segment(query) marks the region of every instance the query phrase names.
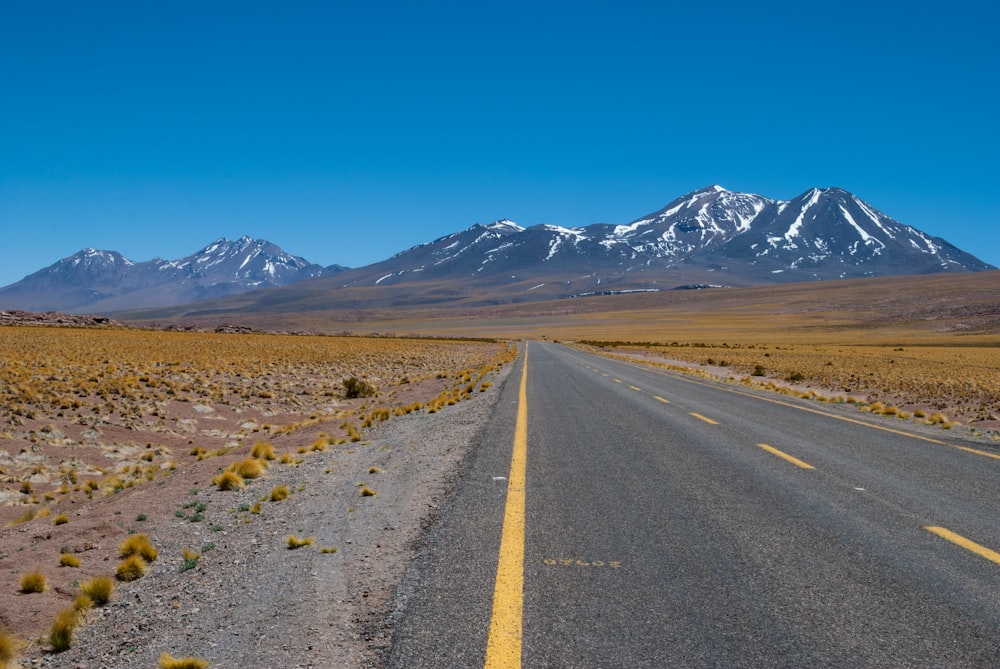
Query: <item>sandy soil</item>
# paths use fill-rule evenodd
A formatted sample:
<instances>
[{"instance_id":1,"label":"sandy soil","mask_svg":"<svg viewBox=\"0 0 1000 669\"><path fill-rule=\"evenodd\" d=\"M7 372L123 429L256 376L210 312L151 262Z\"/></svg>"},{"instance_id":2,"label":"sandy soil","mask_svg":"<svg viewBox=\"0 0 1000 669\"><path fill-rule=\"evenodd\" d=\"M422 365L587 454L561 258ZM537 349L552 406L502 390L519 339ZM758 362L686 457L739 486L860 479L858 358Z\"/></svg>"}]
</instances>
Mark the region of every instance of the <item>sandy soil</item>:
<instances>
[{"instance_id":1,"label":"sandy soil","mask_svg":"<svg viewBox=\"0 0 1000 669\"><path fill-rule=\"evenodd\" d=\"M68 522L56 524L54 515L17 523L24 506L4 507L6 525L0 531L0 576L5 594L0 600L0 626L29 644L21 652L21 666L64 667L154 667L161 653L205 658L214 667L375 667L390 631L381 626L389 596L409 561L423 525L428 524L496 398L506 367L488 375L489 381L465 400L434 413L423 411L392 418L361 432L361 442L329 443L342 433L334 416L356 410L365 400L336 400L329 420L303 425L298 415L295 430L281 431L282 416L234 412L226 406L178 402L166 409L175 428L156 435L156 444L135 443L135 433L112 425L89 427L60 421L27 419L17 430L43 436L8 459L64 462L71 451L74 468L84 477L88 469L121 462L165 467L150 480L113 492L98 488L90 498L78 491L56 496ZM84 613L68 652L51 653L47 632L57 613L71 606L86 579L115 574L122 542L132 533L146 533L160 553L141 579L118 584L111 603ZM271 443L287 462L271 461L264 475L236 491L220 491L211 481L227 465L247 457L257 439ZM448 379L429 379L396 388L393 399L396 406L428 401L456 383ZM45 593L18 592L17 579L31 570L40 570L48 579ZM190 454L194 437L208 449L240 443L222 456L198 458ZM80 558L79 568L58 566L62 552ZM293 551L286 543L290 535L313 542ZM271 490L287 485L288 498L271 502ZM51 490L52 480L36 484ZM168 469L166 453L177 468Z\"/></svg>"}]
</instances>

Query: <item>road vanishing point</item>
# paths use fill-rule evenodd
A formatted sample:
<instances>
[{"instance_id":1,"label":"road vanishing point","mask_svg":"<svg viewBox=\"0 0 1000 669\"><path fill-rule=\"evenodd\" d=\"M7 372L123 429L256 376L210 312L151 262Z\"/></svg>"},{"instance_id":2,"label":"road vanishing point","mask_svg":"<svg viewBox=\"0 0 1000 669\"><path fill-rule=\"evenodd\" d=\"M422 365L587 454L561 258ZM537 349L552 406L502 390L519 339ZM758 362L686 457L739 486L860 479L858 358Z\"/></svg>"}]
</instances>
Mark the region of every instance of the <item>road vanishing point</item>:
<instances>
[{"instance_id":1,"label":"road vanishing point","mask_svg":"<svg viewBox=\"0 0 1000 669\"><path fill-rule=\"evenodd\" d=\"M442 509L399 591L388 667L584 668L643 667L1000 667L1000 450L951 435L919 432L909 424L590 354L559 344L534 341L526 345L448 503Z\"/></svg>"}]
</instances>

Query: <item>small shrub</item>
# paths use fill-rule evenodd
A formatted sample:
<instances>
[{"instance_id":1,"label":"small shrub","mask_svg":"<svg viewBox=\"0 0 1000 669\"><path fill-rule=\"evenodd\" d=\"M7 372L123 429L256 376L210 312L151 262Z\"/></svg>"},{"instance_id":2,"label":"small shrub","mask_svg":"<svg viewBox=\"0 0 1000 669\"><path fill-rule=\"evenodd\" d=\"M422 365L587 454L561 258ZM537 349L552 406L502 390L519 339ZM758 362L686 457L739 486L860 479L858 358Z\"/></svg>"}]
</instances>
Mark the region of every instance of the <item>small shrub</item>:
<instances>
[{"instance_id":1,"label":"small shrub","mask_svg":"<svg viewBox=\"0 0 1000 669\"><path fill-rule=\"evenodd\" d=\"M337 553L339 549L336 547L325 547L321 548L321 553L328 554L332 554Z\"/></svg>"},{"instance_id":2,"label":"small shrub","mask_svg":"<svg viewBox=\"0 0 1000 669\"><path fill-rule=\"evenodd\" d=\"M362 487L360 492L361 496L365 496L366 497L371 496L375 496L378 492L366 486Z\"/></svg>"},{"instance_id":3,"label":"small shrub","mask_svg":"<svg viewBox=\"0 0 1000 669\"><path fill-rule=\"evenodd\" d=\"M79 567L81 562L80 558L74 555L67 553L61 553L59 561L60 566L67 567L71 567L75 568Z\"/></svg>"},{"instance_id":4,"label":"small shrub","mask_svg":"<svg viewBox=\"0 0 1000 669\"><path fill-rule=\"evenodd\" d=\"M799 372L792 372L787 378L788 381L793 382L798 382L803 380L806 378L805 375Z\"/></svg>"},{"instance_id":5,"label":"small shrub","mask_svg":"<svg viewBox=\"0 0 1000 669\"><path fill-rule=\"evenodd\" d=\"M299 538L294 535L290 535L286 540L287 549L295 549L314 544L314 537Z\"/></svg>"},{"instance_id":6,"label":"small shrub","mask_svg":"<svg viewBox=\"0 0 1000 669\"><path fill-rule=\"evenodd\" d=\"M765 376L765 369L761 364L756 364L751 374L753 376Z\"/></svg>"},{"instance_id":7,"label":"small shrub","mask_svg":"<svg viewBox=\"0 0 1000 669\"><path fill-rule=\"evenodd\" d=\"M365 381L354 377L350 377L343 380L342 384L344 388L344 394L345 398L350 399L368 397L376 395L376 390L372 385Z\"/></svg>"},{"instance_id":8,"label":"small shrub","mask_svg":"<svg viewBox=\"0 0 1000 669\"><path fill-rule=\"evenodd\" d=\"M137 523L138 522L143 522L147 520L147 515L144 513L139 513L136 518Z\"/></svg>"},{"instance_id":9,"label":"small shrub","mask_svg":"<svg viewBox=\"0 0 1000 669\"><path fill-rule=\"evenodd\" d=\"M91 609L94 605L93 601L89 596L84 593L80 593L74 600L72 608L79 614Z\"/></svg>"},{"instance_id":10,"label":"small shrub","mask_svg":"<svg viewBox=\"0 0 1000 669\"><path fill-rule=\"evenodd\" d=\"M158 553L157 549L153 546L145 534L142 533L129 536L120 546L120 553L121 557L125 558L133 556L138 556L147 562L152 562L156 560Z\"/></svg>"},{"instance_id":11,"label":"small shrub","mask_svg":"<svg viewBox=\"0 0 1000 669\"><path fill-rule=\"evenodd\" d=\"M23 593L40 593L45 591L46 585L46 579L45 575L38 571L34 571L23 575L20 581L20 591Z\"/></svg>"},{"instance_id":12,"label":"small shrub","mask_svg":"<svg viewBox=\"0 0 1000 669\"><path fill-rule=\"evenodd\" d=\"M72 638L74 630L79 620L78 612L71 607L60 612L53 621L49 634L49 641L54 652L63 652L69 649L72 643Z\"/></svg>"},{"instance_id":13,"label":"small shrub","mask_svg":"<svg viewBox=\"0 0 1000 669\"><path fill-rule=\"evenodd\" d=\"M145 561L138 555L131 555L123 560L118 566L116 570L116 575L118 579L124 582L130 582L136 580L144 575L147 565Z\"/></svg>"},{"instance_id":14,"label":"small shrub","mask_svg":"<svg viewBox=\"0 0 1000 669\"><path fill-rule=\"evenodd\" d=\"M227 491L236 490L242 488L244 484L242 477L231 471L225 471L212 479L212 483L217 486L220 491Z\"/></svg>"},{"instance_id":15,"label":"small shrub","mask_svg":"<svg viewBox=\"0 0 1000 669\"><path fill-rule=\"evenodd\" d=\"M159 669L206 669L210 666L207 661L194 657L187 657L175 658L166 652L162 652L158 664Z\"/></svg>"},{"instance_id":16,"label":"small shrub","mask_svg":"<svg viewBox=\"0 0 1000 669\"><path fill-rule=\"evenodd\" d=\"M267 442L257 442L253 447L251 453L252 458L271 461L276 459L276 454L273 446Z\"/></svg>"},{"instance_id":17,"label":"small shrub","mask_svg":"<svg viewBox=\"0 0 1000 669\"><path fill-rule=\"evenodd\" d=\"M0 669L6 669L17 666L16 664L17 656L24 644L21 641L5 630L0 629Z\"/></svg>"},{"instance_id":18,"label":"small shrub","mask_svg":"<svg viewBox=\"0 0 1000 669\"><path fill-rule=\"evenodd\" d=\"M285 499L289 496L290 492L286 485L279 485L272 489L270 495L270 501L280 501Z\"/></svg>"},{"instance_id":19,"label":"small shrub","mask_svg":"<svg viewBox=\"0 0 1000 669\"><path fill-rule=\"evenodd\" d=\"M69 522L69 518L67 514L62 513L53 518L53 525L60 525L65 524Z\"/></svg>"},{"instance_id":20,"label":"small shrub","mask_svg":"<svg viewBox=\"0 0 1000 669\"><path fill-rule=\"evenodd\" d=\"M259 477L264 474L265 468L261 461L255 458L249 458L232 465L231 470L243 479L254 479Z\"/></svg>"},{"instance_id":21,"label":"small shrub","mask_svg":"<svg viewBox=\"0 0 1000 669\"><path fill-rule=\"evenodd\" d=\"M185 547L182 554L183 558L183 562L179 568L179 571L183 572L192 569L196 567L201 556L200 554Z\"/></svg>"},{"instance_id":22,"label":"small shrub","mask_svg":"<svg viewBox=\"0 0 1000 669\"><path fill-rule=\"evenodd\" d=\"M109 602L114 590L115 585L112 579L108 577L96 577L84 582L81 586L81 591L91 599L95 606L103 606Z\"/></svg>"}]
</instances>

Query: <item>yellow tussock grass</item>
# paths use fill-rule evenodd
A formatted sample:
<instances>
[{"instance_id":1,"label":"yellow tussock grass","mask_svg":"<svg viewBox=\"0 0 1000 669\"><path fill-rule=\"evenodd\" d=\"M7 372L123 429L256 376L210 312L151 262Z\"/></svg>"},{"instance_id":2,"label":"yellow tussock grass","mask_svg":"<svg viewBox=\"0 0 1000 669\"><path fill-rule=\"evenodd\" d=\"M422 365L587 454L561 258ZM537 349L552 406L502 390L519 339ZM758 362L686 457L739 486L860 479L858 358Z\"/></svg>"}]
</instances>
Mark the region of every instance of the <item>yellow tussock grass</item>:
<instances>
[{"instance_id":1,"label":"yellow tussock grass","mask_svg":"<svg viewBox=\"0 0 1000 669\"><path fill-rule=\"evenodd\" d=\"M164 651L160 656L158 664L159 669L206 669L210 666L208 662L199 658L191 657L186 657L176 658Z\"/></svg>"},{"instance_id":2,"label":"yellow tussock grass","mask_svg":"<svg viewBox=\"0 0 1000 669\"><path fill-rule=\"evenodd\" d=\"M80 566L81 562L80 558L74 555L67 553L61 553L59 560L59 565L63 567L69 567L76 568Z\"/></svg>"},{"instance_id":3,"label":"yellow tussock grass","mask_svg":"<svg viewBox=\"0 0 1000 669\"><path fill-rule=\"evenodd\" d=\"M5 630L0 629L0 669L6 669L16 667L17 657L20 651L23 646L23 642Z\"/></svg>"},{"instance_id":4,"label":"yellow tussock grass","mask_svg":"<svg viewBox=\"0 0 1000 669\"><path fill-rule=\"evenodd\" d=\"M109 602L114 590L115 585L113 580L108 577L95 577L85 582L81 585L81 589L93 602L95 606L101 606Z\"/></svg>"},{"instance_id":5,"label":"yellow tussock grass","mask_svg":"<svg viewBox=\"0 0 1000 669\"><path fill-rule=\"evenodd\" d=\"M20 591L23 593L40 593L45 591L46 587L46 576L39 571L35 571L24 574L20 580Z\"/></svg>"},{"instance_id":6,"label":"yellow tussock grass","mask_svg":"<svg viewBox=\"0 0 1000 669\"><path fill-rule=\"evenodd\" d=\"M299 538L294 535L290 535L286 540L286 544L289 549L295 549L314 544L314 537Z\"/></svg>"},{"instance_id":7,"label":"yellow tussock grass","mask_svg":"<svg viewBox=\"0 0 1000 669\"><path fill-rule=\"evenodd\" d=\"M73 608L67 608L58 613L52 624L49 634L49 642L54 652L63 652L69 649L72 643L73 633L78 622L79 618L77 611Z\"/></svg>"},{"instance_id":8,"label":"yellow tussock grass","mask_svg":"<svg viewBox=\"0 0 1000 669\"><path fill-rule=\"evenodd\" d=\"M149 540L146 534L140 533L129 536L120 546L120 553L121 557L126 558L132 556L138 556L147 562L152 562L156 560L158 552Z\"/></svg>"},{"instance_id":9,"label":"yellow tussock grass","mask_svg":"<svg viewBox=\"0 0 1000 669\"><path fill-rule=\"evenodd\" d=\"M116 575L118 579L124 582L130 582L136 580L144 575L147 565L145 561L138 555L131 555L123 560L116 569Z\"/></svg>"}]
</instances>

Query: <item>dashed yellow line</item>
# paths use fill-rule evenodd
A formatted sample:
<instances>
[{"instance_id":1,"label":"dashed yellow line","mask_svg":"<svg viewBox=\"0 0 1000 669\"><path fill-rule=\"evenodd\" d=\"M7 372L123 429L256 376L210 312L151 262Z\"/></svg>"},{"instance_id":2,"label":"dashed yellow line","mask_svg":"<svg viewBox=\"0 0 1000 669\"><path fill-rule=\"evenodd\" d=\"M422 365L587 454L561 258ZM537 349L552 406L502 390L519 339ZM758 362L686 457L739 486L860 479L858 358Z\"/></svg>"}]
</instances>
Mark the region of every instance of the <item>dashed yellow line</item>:
<instances>
[{"instance_id":1,"label":"dashed yellow line","mask_svg":"<svg viewBox=\"0 0 1000 669\"><path fill-rule=\"evenodd\" d=\"M803 469L815 469L813 466L773 447L762 443L757 444L757 446L764 450L785 460Z\"/></svg>"},{"instance_id":2,"label":"dashed yellow line","mask_svg":"<svg viewBox=\"0 0 1000 669\"><path fill-rule=\"evenodd\" d=\"M992 550L970 540L947 529L942 527L930 526L926 526L925 529L988 560L1000 565L1000 553Z\"/></svg>"},{"instance_id":3,"label":"dashed yellow line","mask_svg":"<svg viewBox=\"0 0 1000 669\"><path fill-rule=\"evenodd\" d=\"M712 425L717 425L720 424L716 421L697 413L691 412L688 414L700 420Z\"/></svg>"},{"instance_id":4,"label":"dashed yellow line","mask_svg":"<svg viewBox=\"0 0 1000 669\"><path fill-rule=\"evenodd\" d=\"M638 387L631 385L628 386L628 387L633 390L638 392L642 392L642 389Z\"/></svg>"},{"instance_id":5,"label":"dashed yellow line","mask_svg":"<svg viewBox=\"0 0 1000 669\"><path fill-rule=\"evenodd\" d=\"M613 381L616 383L621 384L622 382L621 380L617 378L613 378Z\"/></svg>"},{"instance_id":6,"label":"dashed yellow line","mask_svg":"<svg viewBox=\"0 0 1000 669\"><path fill-rule=\"evenodd\" d=\"M666 399L659 396L653 396L655 400L665 404L669 404L671 402L670 401Z\"/></svg>"},{"instance_id":7,"label":"dashed yellow line","mask_svg":"<svg viewBox=\"0 0 1000 669\"><path fill-rule=\"evenodd\" d=\"M526 389L528 366L528 350L526 345L524 363L521 381L513 451L510 471L494 593L491 621L485 656L485 669L517 669L521 667L522 643L525 514L525 495L527 436L527 406Z\"/></svg>"}]
</instances>

